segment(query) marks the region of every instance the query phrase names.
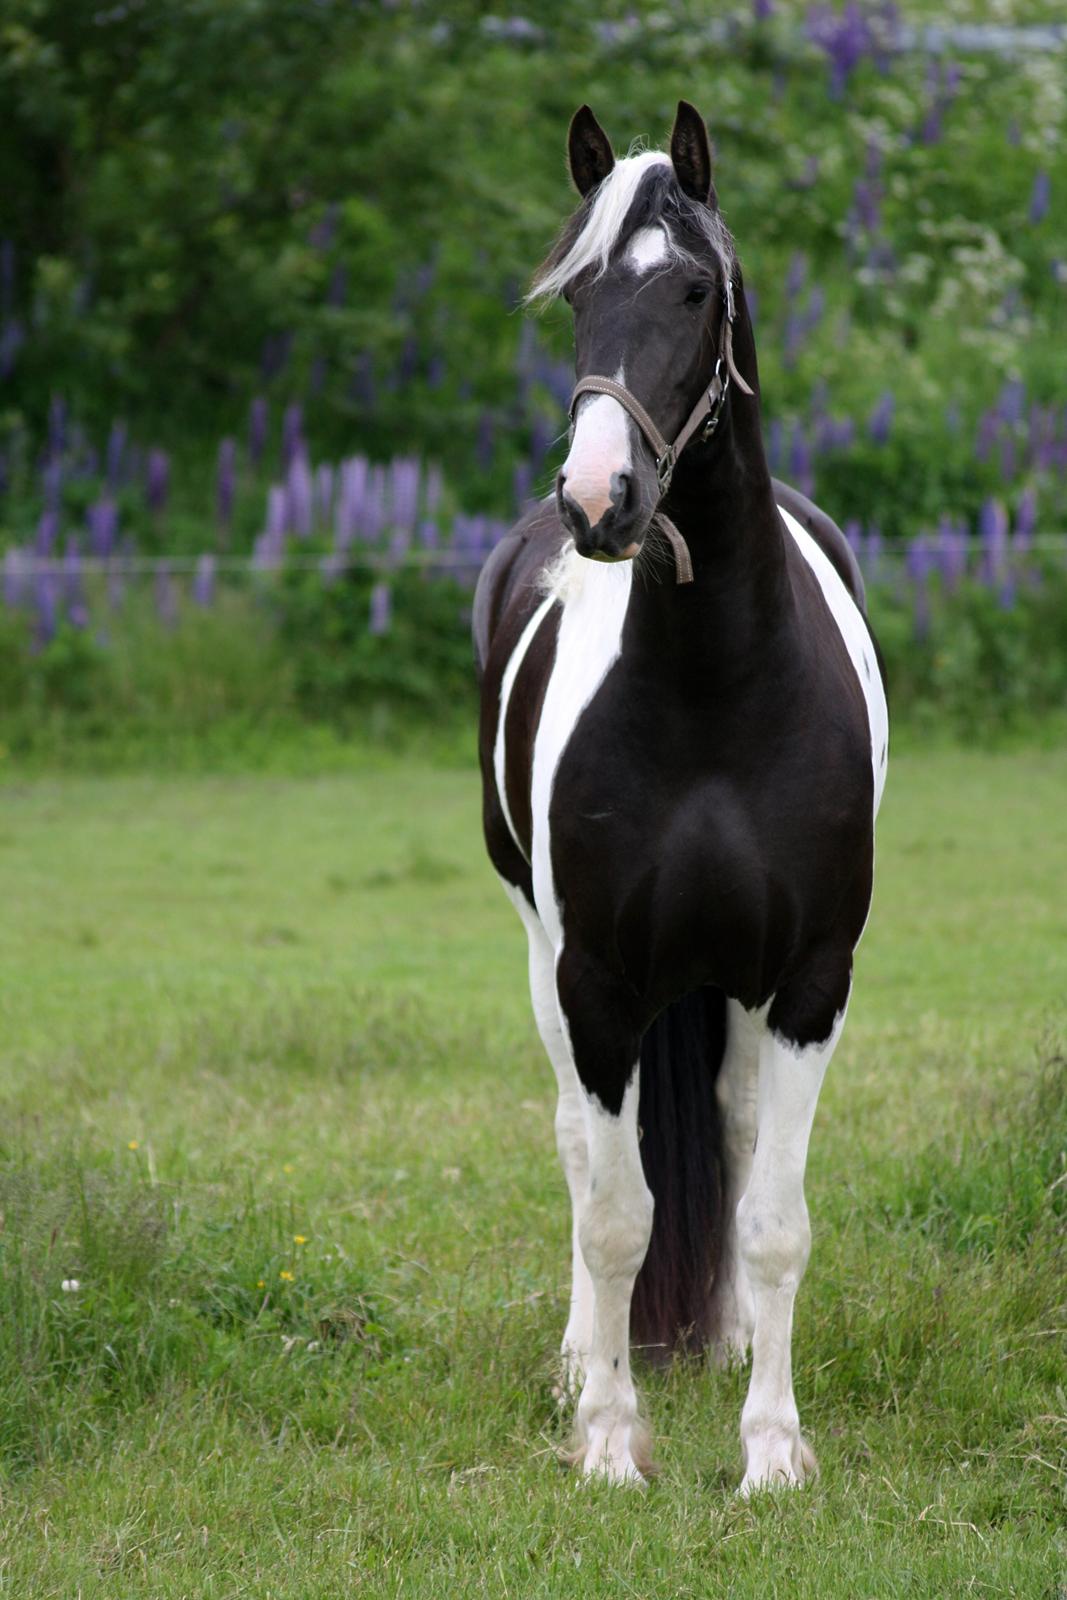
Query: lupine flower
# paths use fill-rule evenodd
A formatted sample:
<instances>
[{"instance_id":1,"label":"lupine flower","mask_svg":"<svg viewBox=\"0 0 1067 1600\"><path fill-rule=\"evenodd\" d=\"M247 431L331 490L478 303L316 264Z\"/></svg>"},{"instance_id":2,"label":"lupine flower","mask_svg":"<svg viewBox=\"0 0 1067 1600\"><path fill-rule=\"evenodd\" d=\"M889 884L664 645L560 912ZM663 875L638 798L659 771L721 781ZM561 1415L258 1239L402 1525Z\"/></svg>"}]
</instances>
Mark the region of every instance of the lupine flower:
<instances>
[{"instance_id":1,"label":"lupine flower","mask_svg":"<svg viewBox=\"0 0 1067 1600\"><path fill-rule=\"evenodd\" d=\"M332 511L334 491L334 469L329 463L322 463L316 470L314 478L314 501L316 518L320 525L325 526L329 524Z\"/></svg>"},{"instance_id":2,"label":"lupine flower","mask_svg":"<svg viewBox=\"0 0 1067 1600\"><path fill-rule=\"evenodd\" d=\"M149 451L146 470L145 491L148 508L158 516L164 510L169 492L170 464L166 452L158 448L154 448Z\"/></svg>"},{"instance_id":3,"label":"lupine flower","mask_svg":"<svg viewBox=\"0 0 1067 1600\"><path fill-rule=\"evenodd\" d=\"M358 456L342 461L340 473L340 485L334 513L335 547L340 551L345 551L358 532L360 514L367 481L368 464L365 458Z\"/></svg>"},{"instance_id":4,"label":"lupine flower","mask_svg":"<svg viewBox=\"0 0 1067 1600\"><path fill-rule=\"evenodd\" d=\"M11 546L4 552L2 588L5 603L9 608L16 609L25 603L30 594L30 581L24 552L17 547Z\"/></svg>"},{"instance_id":5,"label":"lupine flower","mask_svg":"<svg viewBox=\"0 0 1067 1600\"><path fill-rule=\"evenodd\" d=\"M753 0L753 19L758 25L770 19L774 12L773 0Z\"/></svg>"},{"instance_id":6,"label":"lupine flower","mask_svg":"<svg viewBox=\"0 0 1067 1600\"><path fill-rule=\"evenodd\" d=\"M303 422L302 407L294 401L286 409L283 417L282 438L282 459L283 469L287 471L302 445L302 426Z\"/></svg>"},{"instance_id":7,"label":"lupine flower","mask_svg":"<svg viewBox=\"0 0 1067 1600\"><path fill-rule=\"evenodd\" d=\"M175 583L168 565L164 562L157 567L155 583L155 596L157 615L164 626L171 627L176 623L178 612L178 601Z\"/></svg>"},{"instance_id":8,"label":"lupine flower","mask_svg":"<svg viewBox=\"0 0 1067 1600\"><path fill-rule=\"evenodd\" d=\"M327 305L334 308L338 308L344 304L347 296L347 290L348 276L346 267L339 263L334 267L327 291L326 300Z\"/></svg>"},{"instance_id":9,"label":"lupine flower","mask_svg":"<svg viewBox=\"0 0 1067 1600\"><path fill-rule=\"evenodd\" d=\"M865 574L870 582L874 583L880 580L882 570L883 540L880 529L877 524L872 524L868 527L865 552Z\"/></svg>"},{"instance_id":10,"label":"lupine flower","mask_svg":"<svg viewBox=\"0 0 1067 1600\"><path fill-rule=\"evenodd\" d=\"M369 617L369 633L374 636L383 636L390 630L392 615L392 595L388 583L380 580L371 590Z\"/></svg>"},{"instance_id":11,"label":"lupine flower","mask_svg":"<svg viewBox=\"0 0 1067 1600\"><path fill-rule=\"evenodd\" d=\"M34 544L34 552L39 556L47 557L53 550L59 531L59 516L58 511L46 506L38 521Z\"/></svg>"},{"instance_id":12,"label":"lupine flower","mask_svg":"<svg viewBox=\"0 0 1067 1600\"><path fill-rule=\"evenodd\" d=\"M117 538L119 522L117 505L110 495L104 494L88 508L86 515L91 550L94 555L103 558L110 556L114 550Z\"/></svg>"},{"instance_id":13,"label":"lupine flower","mask_svg":"<svg viewBox=\"0 0 1067 1600\"><path fill-rule=\"evenodd\" d=\"M419 461L413 457L396 457L391 465L391 513L390 520L395 528L409 532L414 528L418 509L420 470Z\"/></svg>"},{"instance_id":14,"label":"lupine flower","mask_svg":"<svg viewBox=\"0 0 1067 1600\"><path fill-rule=\"evenodd\" d=\"M1036 491L1029 486L1021 495L1016 512L1013 545L1017 551L1028 551L1031 547L1037 519L1037 500Z\"/></svg>"},{"instance_id":15,"label":"lupine flower","mask_svg":"<svg viewBox=\"0 0 1067 1600\"><path fill-rule=\"evenodd\" d=\"M862 534L862 524L856 519L847 519L844 524L842 530L846 539L857 558L861 558L863 545Z\"/></svg>"},{"instance_id":16,"label":"lupine flower","mask_svg":"<svg viewBox=\"0 0 1067 1600\"><path fill-rule=\"evenodd\" d=\"M441 542L437 523L429 519L425 519L419 524L418 535L419 542L423 549L430 551L436 550Z\"/></svg>"},{"instance_id":17,"label":"lupine flower","mask_svg":"<svg viewBox=\"0 0 1067 1600\"><path fill-rule=\"evenodd\" d=\"M873 442L883 446L888 440L891 431L895 407L895 401L892 391L885 390L868 418L868 432Z\"/></svg>"},{"instance_id":18,"label":"lupine flower","mask_svg":"<svg viewBox=\"0 0 1067 1600\"><path fill-rule=\"evenodd\" d=\"M269 414L268 402L264 396L257 396L252 400L249 411L248 451L250 460L257 465L262 458L266 444Z\"/></svg>"},{"instance_id":19,"label":"lupine flower","mask_svg":"<svg viewBox=\"0 0 1067 1600\"><path fill-rule=\"evenodd\" d=\"M107 446L106 471L109 486L114 489L119 486L124 476L125 456L128 440L128 431L125 423L117 420L111 427Z\"/></svg>"},{"instance_id":20,"label":"lupine flower","mask_svg":"<svg viewBox=\"0 0 1067 1600\"><path fill-rule=\"evenodd\" d=\"M965 527L946 515L941 518L938 531L938 559L940 571L945 588L950 592L955 591L966 572L968 541L968 535Z\"/></svg>"},{"instance_id":21,"label":"lupine flower","mask_svg":"<svg viewBox=\"0 0 1067 1600\"><path fill-rule=\"evenodd\" d=\"M228 528L232 517L236 488L236 441L231 437L226 437L220 442L217 461L216 492L216 511L219 524L224 528Z\"/></svg>"},{"instance_id":22,"label":"lupine flower","mask_svg":"<svg viewBox=\"0 0 1067 1600\"><path fill-rule=\"evenodd\" d=\"M1003 506L998 500L988 499L982 505L979 520L979 534L982 552L981 576L986 583L993 586L1002 582L1007 573L1008 543L1008 518Z\"/></svg>"},{"instance_id":23,"label":"lupine flower","mask_svg":"<svg viewBox=\"0 0 1067 1600\"><path fill-rule=\"evenodd\" d=\"M292 456L286 480L287 512L288 526L299 537L308 537L312 532L314 512L314 488L306 451L302 444Z\"/></svg>"},{"instance_id":24,"label":"lupine flower","mask_svg":"<svg viewBox=\"0 0 1067 1600\"><path fill-rule=\"evenodd\" d=\"M34 587L34 601L36 612L36 641L39 647L46 645L54 638L57 625L58 582L52 571L42 570L36 573Z\"/></svg>"},{"instance_id":25,"label":"lupine flower","mask_svg":"<svg viewBox=\"0 0 1067 1600\"><path fill-rule=\"evenodd\" d=\"M216 559L213 554L206 552L199 556L195 568L191 592L194 603L202 608L209 608L213 602L217 567Z\"/></svg>"},{"instance_id":26,"label":"lupine flower","mask_svg":"<svg viewBox=\"0 0 1067 1600\"><path fill-rule=\"evenodd\" d=\"M339 208L336 202L330 202L326 207L322 215L309 231L308 241L314 248L322 250L328 249L333 242L335 236L339 212Z\"/></svg>"},{"instance_id":27,"label":"lupine flower","mask_svg":"<svg viewBox=\"0 0 1067 1600\"><path fill-rule=\"evenodd\" d=\"M61 455L66 448L67 436L68 411L66 401L61 395L53 394L50 401L48 424L48 449L52 455Z\"/></svg>"},{"instance_id":28,"label":"lupine flower","mask_svg":"<svg viewBox=\"0 0 1067 1600\"><path fill-rule=\"evenodd\" d=\"M1029 220L1031 224L1035 225L1043 221L1049 210L1051 197L1051 181L1048 171L1040 170L1035 177L1031 193L1029 209Z\"/></svg>"},{"instance_id":29,"label":"lupine flower","mask_svg":"<svg viewBox=\"0 0 1067 1600\"><path fill-rule=\"evenodd\" d=\"M25 340L25 334L21 323L15 317L7 317L0 324L0 379L7 379L13 372L19 351Z\"/></svg>"}]
</instances>

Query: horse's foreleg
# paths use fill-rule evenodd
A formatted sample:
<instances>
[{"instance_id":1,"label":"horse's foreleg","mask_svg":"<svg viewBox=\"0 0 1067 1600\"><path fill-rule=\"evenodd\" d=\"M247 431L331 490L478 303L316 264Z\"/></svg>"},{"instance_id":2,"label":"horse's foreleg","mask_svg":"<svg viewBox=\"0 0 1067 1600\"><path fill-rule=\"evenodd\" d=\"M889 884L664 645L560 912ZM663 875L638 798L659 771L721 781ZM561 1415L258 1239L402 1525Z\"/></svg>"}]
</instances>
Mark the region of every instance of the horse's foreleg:
<instances>
[{"instance_id":1,"label":"horse's foreleg","mask_svg":"<svg viewBox=\"0 0 1067 1600\"><path fill-rule=\"evenodd\" d=\"M779 1484L798 1484L815 1466L813 1454L801 1436L792 1382L791 1340L794 1299L808 1259L811 1235L804 1193L804 1177L809 1139L821 1084L844 1020L843 1009L825 1042L798 1049L767 1028L759 1042L758 1133L749 1184L737 1210L738 1243L753 1296L755 1314L750 1385L740 1421L745 1466L742 1493Z\"/></svg>"},{"instance_id":2,"label":"horse's foreleg","mask_svg":"<svg viewBox=\"0 0 1067 1600\"><path fill-rule=\"evenodd\" d=\"M584 966L563 955L558 971L560 1003L582 1089L587 1139L587 1184L579 1199L577 1218L578 1243L591 1278L593 1306L592 1337L577 1414L581 1464L584 1473L602 1475L614 1482L643 1481L644 1431L637 1417L637 1400L630 1369L629 1342L630 1308L634 1282L644 1260L651 1234L653 1201L643 1173L638 1141L639 1031L627 1025L625 1001Z\"/></svg>"},{"instance_id":3,"label":"horse's foreleg","mask_svg":"<svg viewBox=\"0 0 1067 1600\"><path fill-rule=\"evenodd\" d=\"M727 1037L723 1061L716 1080L716 1094L723 1131L725 1170L725 1233L715 1294L716 1356L723 1365L746 1358L754 1327L754 1302L738 1240L736 1212L750 1180L757 1127L757 1094L760 1042L764 1029L763 1016L748 1011L732 999L727 1005Z\"/></svg>"},{"instance_id":4,"label":"horse's foreleg","mask_svg":"<svg viewBox=\"0 0 1067 1600\"><path fill-rule=\"evenodd\" d=\"M579 1205L588 1183L588 1170L584 1100L567 1040L562 1027L556 993L555 953L538 917L519 890L506 886L527 930L529 953L529 979L532 1007L538 1031L557 1078L558 1092L555 1125L557 1149L569 1192L572 1211L572 1268L569 1312L562 1342L562 1394L576 1394L585 1373L592 1340L593 1318L593 1288L577 1237Z\"/></svg>"}]
</instances>

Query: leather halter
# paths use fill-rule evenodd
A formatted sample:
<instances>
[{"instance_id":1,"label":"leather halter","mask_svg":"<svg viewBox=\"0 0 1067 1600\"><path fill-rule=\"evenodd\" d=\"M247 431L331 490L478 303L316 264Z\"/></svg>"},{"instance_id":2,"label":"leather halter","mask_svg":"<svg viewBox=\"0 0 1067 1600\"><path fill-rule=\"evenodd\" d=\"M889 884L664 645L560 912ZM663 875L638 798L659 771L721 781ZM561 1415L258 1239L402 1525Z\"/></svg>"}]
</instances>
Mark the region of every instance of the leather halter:
<instances>
[{"instance_id":1,"label":"leather halter","mask_svg":"<svg viewBox=\"0 0 1067 1600\"><path fill-rule=\"evenodd\" d=\"M719 423L732 378L742 392L750 396L754 392L738 371L733 357L732 328L736 313L732 284L728 278L724 290L726 314L721 321L718 352L710 385L703 392L673 443L667 441L643 406L625 386L606 376L588 375L578 381L572 393L569 410L572 423L577 402L582 395L592 393L608 395L622 405L640 429L654 454L660 502L667 495L679 456L698 430L702 442L711 438ZM676 566L676 583L693 582L692 562L685 540L672 521L663 512L657 512L656 521L673 548Z\"/></svg>"}]
</instances>

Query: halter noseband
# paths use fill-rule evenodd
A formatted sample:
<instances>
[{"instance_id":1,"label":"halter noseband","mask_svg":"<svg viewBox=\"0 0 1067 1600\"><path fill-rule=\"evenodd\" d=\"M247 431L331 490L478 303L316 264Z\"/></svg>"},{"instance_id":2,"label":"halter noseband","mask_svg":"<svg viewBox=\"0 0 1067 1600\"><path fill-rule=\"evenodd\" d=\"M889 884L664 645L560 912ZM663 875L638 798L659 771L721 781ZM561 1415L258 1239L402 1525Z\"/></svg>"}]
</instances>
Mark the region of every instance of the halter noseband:
<instances>
[{"instance_id":1,"label":"halter noseband","mask_svg":"<svg viewBox=\"0 0 1067 1600\"><path fill-rule=\"evenodd\" d=\"M667 441L643 406L624 385L606 376L590 375L580 378L573 391L569 407L572 424L577 400L586 393L605 394L620 403L639 427L654 454L660 501L669 490L678 458L698 430L702 441L708 440L717 428L732 377L743 393L751 395L753 391L738 371L733 357L732 326L736 315L732 284L727 278L724 294L726 313L721 322L718 352L711 381L673 442ZM657 522L671 544L676 560L676 580L679 584L693 582L692 562L685 540L671 520L659 511Z\"/></svg>"}]
</instances>

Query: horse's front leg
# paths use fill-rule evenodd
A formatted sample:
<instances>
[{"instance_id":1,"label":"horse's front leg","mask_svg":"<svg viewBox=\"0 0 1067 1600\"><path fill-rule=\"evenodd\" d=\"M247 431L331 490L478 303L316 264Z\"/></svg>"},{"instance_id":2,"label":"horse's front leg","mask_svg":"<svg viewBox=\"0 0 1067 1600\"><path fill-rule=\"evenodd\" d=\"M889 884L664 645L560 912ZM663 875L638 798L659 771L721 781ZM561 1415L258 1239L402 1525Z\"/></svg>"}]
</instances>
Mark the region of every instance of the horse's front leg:
<instances>
[{"instance_id":1,"label":"horse's front leg","mask_svg":"<svg viewBox=\"0 0 1067 1600\"><path fill-rule=\"evenodd\" d=\"M642 1482L647 1440L637 1416L637 1400L630 1369L629 1328L633 1287L647 1250L652 1228L653 1199L643 1173L638 1141L639 1052L641 1035L631 1016L632 998L593 965L564 951L556 970L560 1007L582 1091L586 1126L587 1184L577 1206L579 1248L591 1278L593 1307L591 1343L577 1413L580 1464L584 1473L601 1475L614 1482Z\"/></svg>"},{"instance_id":2,"label":"horse's front leg","mask_svg":"<svg viewBox=\"0 0 1067 1600\"><path fill-rule=\"evenodd\" d=\"M750 1384L740 1423L745 1469L741 1493L782 1484L797 1484L816 1467L813 1453L801 1435L792 1381L791 1342L794 1300L810 1253L811 1232L804 1192L804 1178L809 1139L823 1077L841 1031L847 997L846 983L839 1013L829 1022L829 1035L821 1042L799 1047L774 1029L776 1003L760 1041L756 1146L748 1185L737 1211L737 1239L753 1298L755 1317Z\"/></svg>"}]
</instances>

